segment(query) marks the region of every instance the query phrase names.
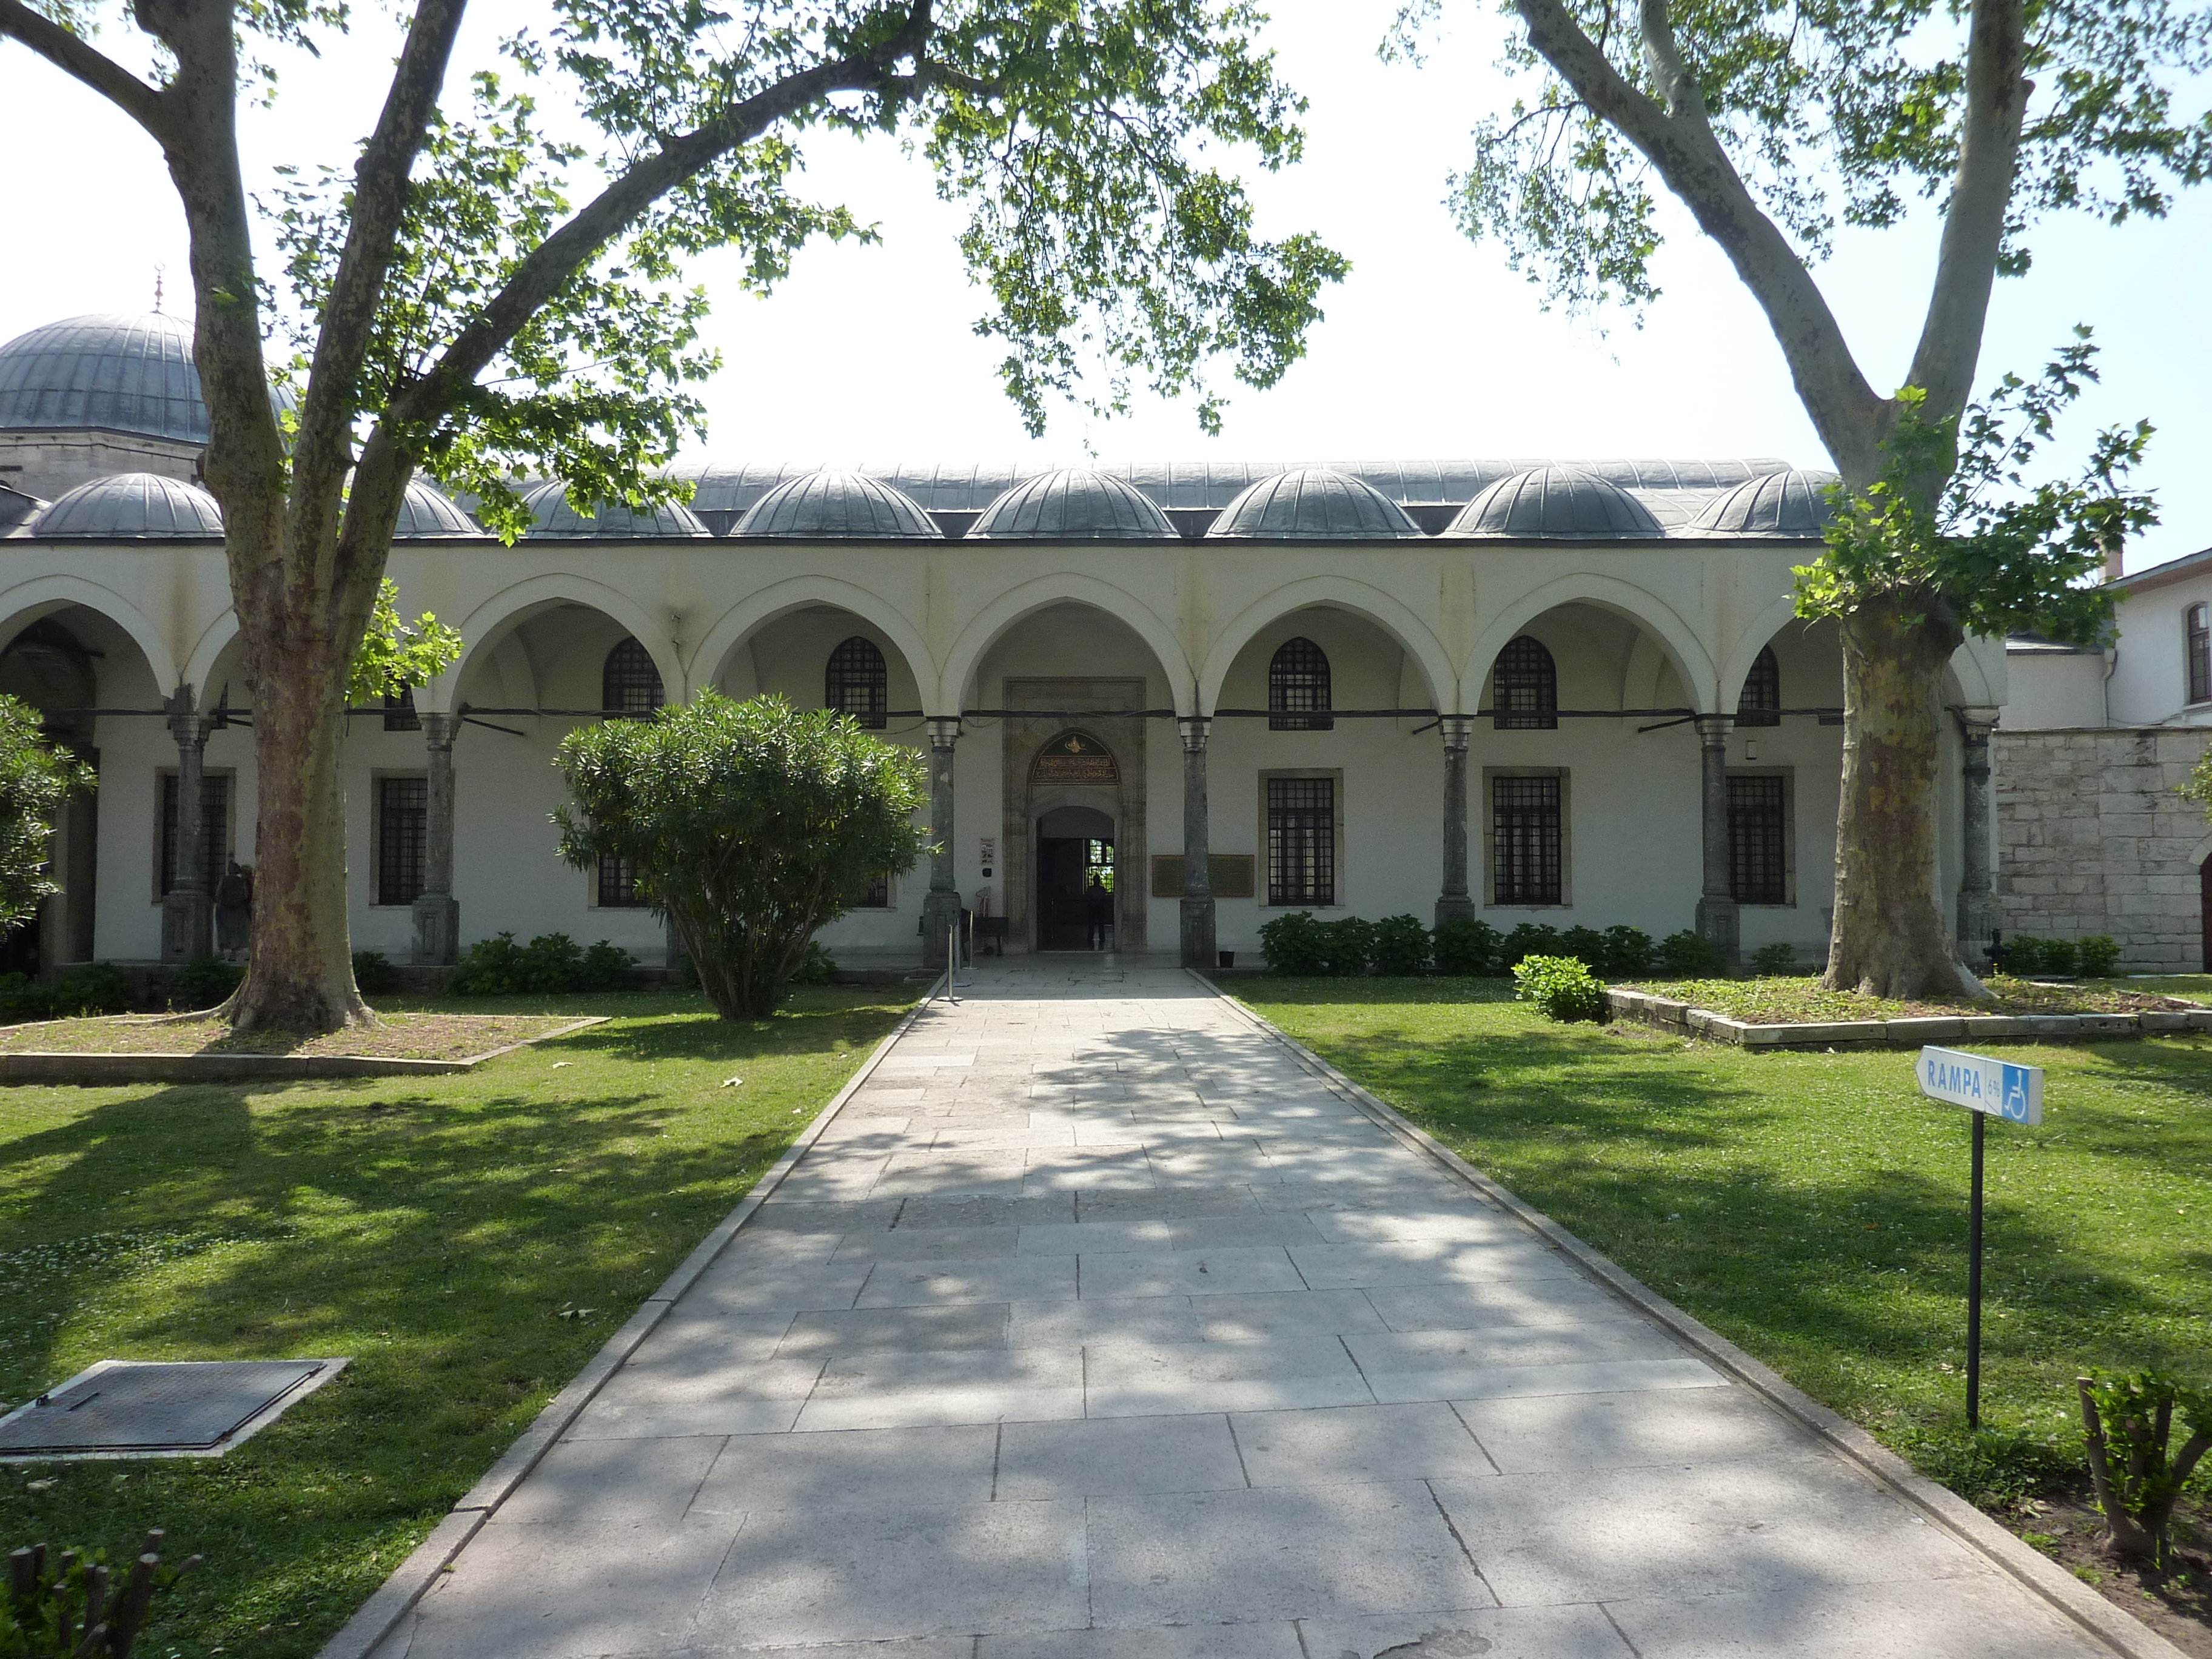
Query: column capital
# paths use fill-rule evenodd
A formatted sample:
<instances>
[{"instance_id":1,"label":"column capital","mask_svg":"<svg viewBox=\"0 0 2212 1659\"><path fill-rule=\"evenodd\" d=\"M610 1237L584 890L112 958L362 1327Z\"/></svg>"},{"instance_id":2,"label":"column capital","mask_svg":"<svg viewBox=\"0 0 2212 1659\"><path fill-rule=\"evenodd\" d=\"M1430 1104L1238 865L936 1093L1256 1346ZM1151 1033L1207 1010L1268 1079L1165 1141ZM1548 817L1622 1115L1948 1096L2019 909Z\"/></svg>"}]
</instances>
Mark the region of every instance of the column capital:
<instances>
[{"instance_id":1,"label":"column capital","mask_svg":"<svg viewBox=\"0 0 2212 1659\"><path fill-rule=\"evenodd\" d=\"M1443 744L1447 750L1464 751L1469 745L1475 717L1461 714L1440 715L1438 724Z\"/></svg>"},{"instance_id":2,"label":"column capital","mask_svg":"<svg viewBox=\"0 0 2212 1659\"><path fill-rule=\"evenodd\" d=\"M1177 723L1183 747L1188 753L1203 752L1208 742L1212 717L1204 715L1178 715Z\"/></svg>"},{"instance_id":3,"label":"column capital","mask_svg":"<svg viewBox=\"0 0 2212 1659\"><path fill-rule=\"evenodd\" d=\"M962 734L962 718L957 714L946 716L928 716L927 722L933 748L950 750Z\"/></svg>"},{"instance_id":4,"label":"column capital","mask_svg":"<svg viewBox=\"0 0 2212 1659\"><path fill-rule=\"evenodd\" d=\"M459 713L437 713L425 712L418 714L417 718L427 744L431 750L450 750L457 736L463 718Z\"/></svg>"},{"instance_id":5,"label":"column capital","mask_svg":"<svg viewBox=\"0 0 2212 1659\"><path fill-rule=\"evenodd\" d=\"M1699 713L1694 718L1695 725L1702 740L1709 746L1725 744L1735 723L1734 713Z\"/></svg>"},{"instance_id":6,"label":"column capital","mask_svg":"<svg viewBox=\"0 0 2212 1659\"><path fill-rule=\"evenodd\" d=\"M1963 736L1969 744L1986 743L1998 725L2001 710L1994 706L1956 706L1952 711L1958 721Z\"/></svg>"}]
</instances>

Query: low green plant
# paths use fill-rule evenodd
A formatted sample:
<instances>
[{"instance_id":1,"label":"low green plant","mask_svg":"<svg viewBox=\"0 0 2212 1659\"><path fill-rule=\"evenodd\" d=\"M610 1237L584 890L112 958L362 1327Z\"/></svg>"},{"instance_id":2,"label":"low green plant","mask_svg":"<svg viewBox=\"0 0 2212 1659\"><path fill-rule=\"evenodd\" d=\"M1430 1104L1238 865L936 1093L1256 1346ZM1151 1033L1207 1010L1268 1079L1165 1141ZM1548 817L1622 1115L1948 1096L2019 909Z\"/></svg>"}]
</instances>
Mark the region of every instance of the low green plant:
<instances>
[{"instance_id":1,"label":"low green plant","mask_svg":"<svg viewBox=\"0 0 2212 1659\"><path fill-rule=\"evenodd\" d=\"M805 986L820 986L833 983L838 967L831 953L817 941L810 941L807 950L792 975L792 984Z\"/></svg>"},{"instance_id":2,"label":"low green plant","mask_svg":"<svg viewBox=\"0 0 2212 1659\"><path fill-rule=\"evenodd\" d=\"M2083 977L2108 977L2117 966L2120 954L2120 946L2111 936L2100 934L2085 937L2075 942L2076 972Z\"/></svg>"},{"instance_id":3,"label":"low green plant","mask_svg":"<svg viewBox=\"0 0 2212 1659\"><path fill-rule=\"evenodd\" d=\"M2027 935L2015 935L2002 943L2000 952L2003 970L2017 975L2064 977L2075 975L2079 968L2080 949L2076 941L2040 939Z\"/></svg>"},{"instance_id":4,"label":"low green plant","mask_svg":"<svg viewBox=\"0 0 2212 1659\"><path fill-rule=\"evenodd\" d=\"M461 951L444 988L451 994L466 996L512 995L520 991L521 959L524 951L509 931L475 941Z\"/></svg>"},{"instance_id":5,"label":"low green plant","mask_svg":"<svg viewBox=\"0 0 2212 1659\"><path fill-rule=\"evenodd\" d=\"M1761 947L1753 954L1749 963L1753 972L1760 977L1781 977L1795 975L1796 969L1796 956L1794 947L1784 942L1775 942Z\"/></svg>"},{"instance_id":6,"label":"low green plant","mask_svg":"<svg viewBox=\"0 0 2212 1659\"><path fill-rule=\"evenodd\" d=\"M130 975L111 963L96 962L76 964L64 970L51 987L51 1013L55 1017L70 1017L130 1012L137 1003L137 986Z\"/></svg>"},{"instance_id":7,"label":"low green plant","mask_svg":"<svg viewBox=\"0 0 2212 1659\"><path fill-rule=\"evenodd\" d=\"M52 1017L52 996L49 988L21 971L0 975L0 1024L15 1024L42 1020Z\"/></svg>"},{"instance_id":8,"label":"low green plant","mask_svg":"<svg viewBox=\"0 0 2212 1659\"><path fill-rule=\"evenodd\" d=\"M1320 940L1322 975L1332 977L1355 977L1364 974L1372 955L1376 924L1361 917L1347 916L1316 925L1316 932Z\"/></svg>"},{"instance_id":9,"label":"low green plant","mask_svg":"<svg viewBox=\"0 0 2212 1659\"><path fill-rule=\"evenodd\" d=\"M1560 933L1549 925L1524 922L1516 926L1504 938L1500 957L1502 967L1509 969L1529 956L1558 956L1563 954Z\"/></svg>"},{"instance_id":10,"label":"low green plant","mask_svg":"<svg viewBox=\"0 0 2212 1659\"><path fill-rule=\"evenodd\" d=\"M1503 936L1491 925L1480 920L1462 918L1449 921L1437 926L1433 932L1433 961L1439 974L1461 976L1492 975L1502 971Z\"/></svg>"},{"instance_id":11,"label":"low green plant","mask_svg":"<svg viewBox=\"0 0 2212 1659\"><path fill-rule=\"evenodd\" d=\"M1604 973L1609 976L1626 978L1648 973L1656 948L1655 942L1646 932L1629 925L1615 925L1604 931Z\"/></svg>"},{"instance_id":12,"label":"low green plant","mask_svg":"<svg viewBox=\"0 0 2212 1659\"><path fill-rule=\"evenodd\" d=\"M1658 945L1658 964L1661 972L1671 977L1686 977L1719 973L1723 964L1718 952L1711 941L1692 930L1685 929L1668 936Z\"/></svg>"},{"instance_id":13,"label":"low green plant","mask_svg":"<svg viewBox=\"0 0 2212 1659\"><path fill-rule=\"evenodd\" d=\"M1286 976L1304 977L1323 975L1328 954L1322 923L1310 912L1299 911L1280 915L1262 925L1259 931L1262 952L1272 972Z\"/></svg>"},{"instance_id":14,"label":"low green plant","mask_svg":"<svg viewBox=\"0 0 2212 1659\"><path fill-rule=\"evenodd\" d=\"M1575 957L1530 956L1516 963L1512 969L1516 1000L1537 1004L1553 1021L1604 1021L1608 1012L1603 987L1583 962Z\"/></svg>"},{"instance_id":15,"label":"low green plant","mask_svg":"<svg viewBox=\"0 0 2212 1659\"><path fill-rule=\"evenodd\" d=\"M30 1659L125 1659L143 1628L155 1595L171 1588L202 1561L197 1554L174 1567L162 1565L158 1556L165 1533L156 1529L146 1534L136 1560L120 1584L115 1583L101 1552L63 1549L50 1559L47 1545L41 1543L12 1553L7 1597L0 1606L0 1653Z\"/></svg>"},{"instance_id":16,"label":"low green plant","mask_svg":"<svg viewBox=\"0 0 2212 1659\"><path fill-rule=\"evenodd\" d=\"M1421 974L1428 966L1431 957L1431 933L1412 914L1401 914L1380 919L1372 925L1371 963L1377 974L1402 976Z\"/></svg>"},{"instance_id":17,"label":"low green plant","mask_svg":"<svg viewBox=\"0 0 2212 1659\"><path fill-rule=\"evenodd\" d=\"M1559 936L1559 954L1581 961L1595 974L1604 974L1607 969L1608 954L1604 933L1586 926L1578 925L1565 930Z\"/></svg>"},{"instance_id":18,"label":"low green plant","mask_svg":"<svg viewBox=\"0 0 2212 1659\"><path fill-rule=\"evenodd\" d=\"M509 932L475 942L463 952L446 985L449 994L462 995L562 994L629 989L635 983L635 960L629 952L603 939L586 951L563 933L537 935L526 945L518 945Z\"/></svg>"},{"instance_id":19,"label":"low green plant","mask_svg":"<svg viewBox=\"0 0 2212 1659\"><path fill-rule=\"evenodd\" d=\"M212 1009L227 1001L244 977L244 969L216 957L199 957L183 965L170 977L169 1000L173 1007L191 1011Z\"/></svg>"},{"instance_id":20,"label":"low green plant","mask_svg":"<svg viewBox=\"0 0 2212 1659\"><path fill-rule=\"evenodd\" d=\"M2172 1376L2148 1370L2124 1375L2094 1370L2076 1379L2089 1468L2098 1506L2106 1525L2099 1542L2114 1555L2156 1566L2166 1565L2173 1509L2198 1461L2212 1445L2212 1390L2188 1388ZM2184 1418L2190 1436L2177 1453L2169 1449L2176 1411Z\"/></svg>"},{"instance_id":21,"label":"low green plant","mask_svg":"<svg viewBox=\"0 0 2212 1659\"><path fill-rule=\"evenodd\" d=\"M389 994L400 989L400 976L398 970L382 951L364 950L354 952L352 961L356 988L366 996Z\"/></svg>"}]
</instances>

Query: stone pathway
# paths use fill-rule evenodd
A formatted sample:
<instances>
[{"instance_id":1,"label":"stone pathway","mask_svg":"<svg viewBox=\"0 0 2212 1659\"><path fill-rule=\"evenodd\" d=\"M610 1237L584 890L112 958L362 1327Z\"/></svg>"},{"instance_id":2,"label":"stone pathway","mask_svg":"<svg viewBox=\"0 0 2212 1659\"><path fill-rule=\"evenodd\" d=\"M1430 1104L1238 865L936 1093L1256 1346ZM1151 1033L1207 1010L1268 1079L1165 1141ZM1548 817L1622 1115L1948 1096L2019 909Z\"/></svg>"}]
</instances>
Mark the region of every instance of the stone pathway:
<instances>
[{"instance_id":1,"label":"stone pathway","mask_svg":"<svg viewBox=\"0 0 2212 1659\"><path fill-rule=\"evenodd\" d=\"M1050 957L979 965L958 1006L932 1005L781 1185L465 1549L376 1659L724 1659L797 1650L788 1659L1684 1659L1721 1655L1838 1659L2084 1659L2112 1651L1581 1273L1570 1260L1412 1149L1172 966Z\"/></svg>"}]
</instances>

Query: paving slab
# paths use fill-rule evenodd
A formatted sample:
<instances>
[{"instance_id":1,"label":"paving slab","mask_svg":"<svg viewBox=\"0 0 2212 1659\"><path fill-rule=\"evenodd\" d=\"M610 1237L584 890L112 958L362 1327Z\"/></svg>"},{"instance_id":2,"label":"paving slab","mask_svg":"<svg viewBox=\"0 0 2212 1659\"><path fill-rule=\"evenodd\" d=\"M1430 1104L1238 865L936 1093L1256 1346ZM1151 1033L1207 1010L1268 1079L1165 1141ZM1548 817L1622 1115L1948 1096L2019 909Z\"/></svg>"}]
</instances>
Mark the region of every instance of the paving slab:
<instances>
[{"instance_id":1,"label":"paving slab","mask_svg":"<svg viewBox=\"0 0 2212 1659\"><path fill-rule=\"evenodd\" d=\"M374 1659L2097 1659L2115 1650L1946 1526L1592 1275L1498 1195L1425 1153L1336 1079L1168 963L1149 958L1026 957L978 964L957 1005L933 1002L650 1332L377 1649Z\"/></svg>"}]
</instances>

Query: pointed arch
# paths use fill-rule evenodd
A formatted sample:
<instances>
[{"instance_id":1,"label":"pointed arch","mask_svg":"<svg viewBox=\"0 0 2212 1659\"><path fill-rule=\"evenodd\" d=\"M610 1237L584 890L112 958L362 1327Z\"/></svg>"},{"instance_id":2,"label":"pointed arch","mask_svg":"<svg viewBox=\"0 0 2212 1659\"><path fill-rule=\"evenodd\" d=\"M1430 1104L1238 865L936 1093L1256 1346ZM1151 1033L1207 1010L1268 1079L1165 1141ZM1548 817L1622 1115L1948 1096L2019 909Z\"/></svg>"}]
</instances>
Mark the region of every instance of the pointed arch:
<instances>
[{"instance_id":1,"label":"pointed arch","mask_svg":"<svg viewBox=\"0 0 2212 1659\"><path fill-rule=\"evenodd\" d=\"M804 575L777 581L729 607L707 628L690 658L690 692L721 684L732 654L763 629L787 615L811 606L826 605L848 611L878 632L902 657L921 694L927 697L936 680L934 659L918 628L904 614L878 594L844 580L822 575Z\"/></svg>"},{"instance_id":2,"label":"pointed arch","mask_svg":"<svg viewBox=\"0 0 2212 1659\"><path fill-rule=\"evenodd\" d=\"M1066 572L1041 576L1018 585L983 608L962 629L939 676L933 712L956 713L965 702L967 684L985 653L1009 630L1027 617L1056 605L1078 604L1096 608L1130 628L1151 650L1163 674L1178 714L1192 713L1194 675L1188 658L1171 629L1150 606L1127 591L1092 575Z\"/></svg>"},{"instance_id":3,"label":"pointed arch","mask_svg":"<svg viewBox=\"0 0 2212 1659\"><path fill-rule=\"evenodd\" d=\"M1222 687L1238 656L1267 628L1294 611L1317 607L1340 610L1362 618L1389 636L1419 664L1437 710L1449 713L1456 708L1461 682L1435 633L1406 603L1372 585L1339 576L1310 577L1269 592L1244 609L1218 635L1207 652L1197 684L1199 711L1210 713L1218 702Z\"/></svg>"},{"instance_id":4,"label":"pointed arch","mask_svg":"<svg viewBox=\"0 0 2212 1659\"><path fill-rule=\"evenodd\" d=\"M1529 625L1546 612L1569 605L1582 604L1613 612L1654 638L1668 655L1671 665L1702 713L1733 711L1734 696L1728 697L1724 711L1718 703L1713 659L1698 635L1672 605L1648 589L1619 578L1594 572L1578 572L1561 576L1522 596L1501 611L1487 623L1464 666L1462 684L1480 689L1507 642L1526 632Z\"/></svg>"},{"instance_id":5,"label":"pointed arch","mask_svg":"<svg viewBox=\"0 0 2212 1659\"><path fill-rule=\"evenodd\" d=\"M464 641L463 654L446 672L416 691L420 712L451 712L452 701L471 669L532 617L568 604L597 611L621 627L650 654L665 688L684 688L684 675L665 627L659 625L633 599L606 585L573 573L549 573L514 584L477 604L457 625Z\"/></svg>"},{"instance_id":6,"label":"pointed arch","mask_svg":"<svg viewBox=\"0 0 2212 1659\"><path fill-rule=\"evenodd\" d=\"M145 613L118 592L74 574L54 574L36 577L0 591L0 641L9 639L27 624L65 606L75 605L97 613L128 635L138 648L165 696L180 682L180 666L175 652Z\"/></svg>"}]
</instances>

